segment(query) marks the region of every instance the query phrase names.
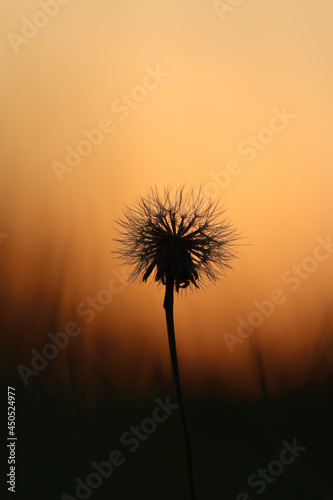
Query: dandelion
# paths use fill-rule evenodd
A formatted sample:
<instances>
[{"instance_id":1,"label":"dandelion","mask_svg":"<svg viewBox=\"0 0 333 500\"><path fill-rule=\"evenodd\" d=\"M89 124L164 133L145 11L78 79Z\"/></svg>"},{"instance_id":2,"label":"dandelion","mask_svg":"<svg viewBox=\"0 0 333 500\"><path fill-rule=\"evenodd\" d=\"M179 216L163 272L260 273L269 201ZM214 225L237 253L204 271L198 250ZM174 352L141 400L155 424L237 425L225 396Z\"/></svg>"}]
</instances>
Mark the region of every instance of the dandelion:
<instances>
[{"instance_id":1,"label":"dandelion","mask_svg":"<svg viewBox=\"0 0 333 500\"><path fill-rule=\"evenodd\" d=\"M217 281L230 266L230 262L235 256L236 231L227 220L223 219L224 210L219 208L218 203L205 199L200 190L195 194L193 189L186 192L184 186L177 189L173 195L169 189L165 189L163 198L160 196L156 188L151 190L147 197L141 197L133 208L126 207L122 218L116 221L118 225L118 236L115 240L119 247L114 251L124 261L134 267L129 279L134 280L141 277L145 283L152 274L156 282L165 286L164 306L166 317L170 354L174 379L183 427L187 457L191 498L195 500L195 493L191 446L180 380L173 317L174 290L187 289L196 289Z\"/></svg>"}]
</instances>

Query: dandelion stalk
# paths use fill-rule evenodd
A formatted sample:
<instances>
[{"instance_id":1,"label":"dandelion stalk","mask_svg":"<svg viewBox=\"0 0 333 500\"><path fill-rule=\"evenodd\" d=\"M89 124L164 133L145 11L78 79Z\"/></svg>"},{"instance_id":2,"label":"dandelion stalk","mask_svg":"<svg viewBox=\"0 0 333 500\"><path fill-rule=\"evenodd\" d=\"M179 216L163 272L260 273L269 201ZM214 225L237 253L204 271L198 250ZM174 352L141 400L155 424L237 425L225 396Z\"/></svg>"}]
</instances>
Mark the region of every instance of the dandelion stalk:
<instances>
[{"instance_id":1,"label":"dandelion stalk","mask_svg":"<svg viewBox=\"0 0 333 500\"><path fill-rule=\"evenodd\" d=\"M171 361L184 434L188 468L191 500L195 500L195 492L191 445L180 380L175 336L173 308L174 302L174 289L178 293L180 289L197 288L208 283L215 283L229 266L231 259L235 256L234 251L237 234L227 221L220 218L224 213L215 202L205 199L200 190L196 195L193 190L186 192L183 186L172 195L171 190L165 189L164 198L160 197L156 188L152 189L147 197L140 197L134 208L125 207L122 218L118 220L118 236L115 240L120 247L114 252L126 263L134 266L130 279L142 278L145 283L154 271L155 281L165 286L165 294L163 306L165 310Z\"/></svg>"},{"instance_id":2,"label":"dandelion stalk","mask_svg":"<svg viewBox=\"0 0 333 500\"><path fill-rule=\"evenodd\" d=\"M179 372L177 352L175 336L173 308L174 296L174 280L172 276L166 276L166 288L165 293L164 306L166 317L168 336L169 348L174 380L180 411L186 449L187 461L191 499L195 500L195 493L194 476L192 458L192 453L190 437L186 415L184 402L181 385Z\"/></svg>"}]
</instances>

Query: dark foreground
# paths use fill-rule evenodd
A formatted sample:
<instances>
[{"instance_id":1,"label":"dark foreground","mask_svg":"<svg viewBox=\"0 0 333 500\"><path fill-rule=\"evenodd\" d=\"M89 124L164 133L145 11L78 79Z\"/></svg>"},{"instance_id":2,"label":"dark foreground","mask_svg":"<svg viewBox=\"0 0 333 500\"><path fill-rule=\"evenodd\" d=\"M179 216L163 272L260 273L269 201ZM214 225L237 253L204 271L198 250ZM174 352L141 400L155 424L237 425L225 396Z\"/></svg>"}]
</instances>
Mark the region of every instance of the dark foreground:
<instances>
[{"instance_id":1,"label":"dark foreground","mask_svg":"<svg viewBox=\"0 0 333 500\"><path fill-rule=\"evenodd\" d=\"M85 389L74 370L69 368L68 394L63 394L55 382L41 376L35 378L26 389L20 383L16 396L16 494L6 492L4 497L29 500L78 499L161 500L188 499L186 460L179 414L173 389L161 384L154 394L141 403L130 398L118 398L114 390L102 376L99 389L93 394ZM273 402L269 400L253 405L227 404L216 399L187 400L187 411L191 433L198 500L253 500L257 499L290 500L300 499L307 500L333 499L332 459L333 441L333 410L332 395L327 391L319 397L313 391L291 395L283 401ZM2 489L5 485L3 479L7 471L7 449L3 454L5 465L2 476ZM2 395L8 390L4 385Z\"/></svg>"}]
</instances>

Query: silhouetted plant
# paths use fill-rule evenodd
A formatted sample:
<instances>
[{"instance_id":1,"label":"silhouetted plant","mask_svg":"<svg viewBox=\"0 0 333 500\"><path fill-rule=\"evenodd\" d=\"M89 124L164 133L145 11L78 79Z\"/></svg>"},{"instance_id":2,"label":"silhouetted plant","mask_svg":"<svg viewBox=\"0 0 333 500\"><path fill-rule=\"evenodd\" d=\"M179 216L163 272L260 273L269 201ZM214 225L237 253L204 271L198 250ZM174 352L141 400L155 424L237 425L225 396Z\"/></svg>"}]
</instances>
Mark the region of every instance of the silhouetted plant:
<instances>
[{"instance_id":1,"label":"silhouetted plant","mask_svg":"<svg viewBox=\"0 0 333 500\"><path fill-rule=\"evenodd\" d=\"M200 190L196 195L193 189L185 193L185 187L177 188L173 196L169 189L165 189L163 199L158 193L157 188L151 190L146 198L141 196L133 208L125 207L122 218L116 221L118 225L118 237L114 240L119 244L115 252L126 263L135 266L129 278L133 280L139 277L145 282L154 271L155 281L165 285L164 307L166 318L170 353L174 379L182 421L186 447L191 497L194 500L195 496L191 446L181 387L178 364L173 315L174 289L197 288L201 285L217 282L226 268L230 268L230 262L235 255L236 232L226 219L220 219L224 212L216 203L205 199Z\"/></svg>"}]
</instances>

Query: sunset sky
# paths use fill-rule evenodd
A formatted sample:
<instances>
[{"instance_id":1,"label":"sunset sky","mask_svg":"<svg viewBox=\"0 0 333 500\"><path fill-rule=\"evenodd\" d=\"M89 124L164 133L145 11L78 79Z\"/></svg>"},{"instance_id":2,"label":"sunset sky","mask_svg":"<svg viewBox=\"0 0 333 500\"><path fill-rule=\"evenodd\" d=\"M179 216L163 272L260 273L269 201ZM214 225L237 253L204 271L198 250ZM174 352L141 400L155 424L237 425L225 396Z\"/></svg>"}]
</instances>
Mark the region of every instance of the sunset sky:
<instances>
[{"instance_id":1,"label":"sunset sky","mask_svg":"<svg viewBox=\"0 0 333 500\"><path fill-rule=\"evenodd\" d=\"M3 365L30 363L32 348L40 349L47 341L47 333L53 330L49 318L55 314L58 332L70 321L76 321L84 333L71 341L79 349L82 344L106 365L113 359L122 389L131 384L134 367L137 372L137 391L146 390L157 367L166 378L171 377L163 304L163 289L152 284L125 284L116 277L129 274L112 254L115 223L125 205L132 205L139 195L145 195L152 186L194 186L224 205L227 215L243 237L238 258L221 283L211 289L175 298L176 333L184 384L191 391L216 391L229 394L254 395L259 388L254 339L259 343L270 390L278 395L286 387L299 387L320 366L324 369L332 364L333 194L332 118L333 114L333 3L328 0L245 0L223 14L219 3L205 0L75 1L30 1L5 4L1 18L3 71L1 80L2 122L1 145L2 165L0 191L1 223L0 260L3 302L12 314L4 321L7 329ZM274 312L253 329L253 334L230 347L240 322L258 309L255 303L270 300L275 289L281 303L273 305ZM112 279L118 291L90 322L81 314L88 297L96 298Z\"/></svg>"}]
</instances>

